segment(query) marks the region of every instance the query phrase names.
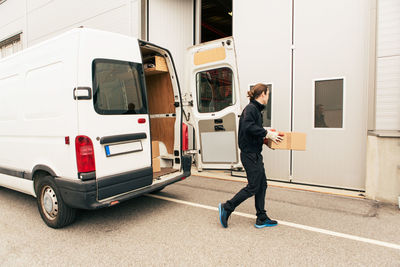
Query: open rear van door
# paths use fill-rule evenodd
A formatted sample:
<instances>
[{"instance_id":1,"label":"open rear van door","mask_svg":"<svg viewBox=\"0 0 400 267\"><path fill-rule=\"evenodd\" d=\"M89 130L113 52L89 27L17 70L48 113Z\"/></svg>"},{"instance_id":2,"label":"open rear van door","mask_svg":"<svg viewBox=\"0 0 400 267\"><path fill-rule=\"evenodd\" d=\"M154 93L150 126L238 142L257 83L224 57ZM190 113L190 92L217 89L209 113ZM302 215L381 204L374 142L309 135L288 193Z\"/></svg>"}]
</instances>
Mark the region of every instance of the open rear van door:
<instances>
[{"instance_id":1,"label":"open rear van door","mask_svg":"<svg viewBox=\"0 0 400 267\"><path fill-rule=\"evenodd\" d=\"M240 162L238 151L238 122L241 109L240 104L239 84L237 72L236 55L233 38L230 37L190 47L188 51L190 71L190 91L193 97L193 108L192 112L195 130L196 150L198 151L197 164L198 169L230 169Z\"/></svg>"}]
</instances>

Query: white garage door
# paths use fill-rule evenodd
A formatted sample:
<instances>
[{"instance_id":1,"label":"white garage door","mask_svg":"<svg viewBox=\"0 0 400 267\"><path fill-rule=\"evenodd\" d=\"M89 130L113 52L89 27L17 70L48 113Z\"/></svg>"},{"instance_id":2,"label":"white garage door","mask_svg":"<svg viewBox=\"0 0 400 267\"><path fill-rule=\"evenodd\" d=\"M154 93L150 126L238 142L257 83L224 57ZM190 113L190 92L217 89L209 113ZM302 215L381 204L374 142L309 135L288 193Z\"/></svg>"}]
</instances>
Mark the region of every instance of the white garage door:
<instances>
[{"instance_id":1,"label":"white garage door","mask_svg":"<svg viewBox=\"0 0 400 267\"><path fill-rule=\"evenodd\" d=\"M278 1L254 1L254 6L250 9L243 1L234 1L234 34L238 55L238 65L242 91L250 85L259 82L272 84L272 103L271 126L282 131L292 131L305 132L307 136L307 151L272 151L267 149L263 151L267 177L301 183L356 189L365 189L365 151L367 131L367 104L369 53L371 2L363 0L340 0L332 1L306 0L298 1L294 0Z\"/></svg>"}]
</instances>

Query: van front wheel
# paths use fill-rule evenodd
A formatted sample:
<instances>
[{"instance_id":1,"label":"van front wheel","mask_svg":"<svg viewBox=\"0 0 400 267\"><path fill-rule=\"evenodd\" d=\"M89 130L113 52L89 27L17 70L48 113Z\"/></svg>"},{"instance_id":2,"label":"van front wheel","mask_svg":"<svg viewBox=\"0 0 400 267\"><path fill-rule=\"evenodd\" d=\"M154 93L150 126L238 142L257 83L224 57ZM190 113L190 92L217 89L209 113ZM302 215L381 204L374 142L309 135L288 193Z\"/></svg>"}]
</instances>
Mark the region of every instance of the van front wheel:
<instances>
[{"instance_id":1,"label":"van front wheel","mask_svg":"<svg viewBox=\"0 0 400 267\"><path fill-rule=\"evenodd\" d=\"M76 210L69 207L65 204L62 198L59 190L51 176L45 176L39 180L38 184L36 188L37 201L39 212L41 216L44 221L49 227L56 228L61 228L73 222L75 218L76 214Z\"/></svg>"}]
</instances>

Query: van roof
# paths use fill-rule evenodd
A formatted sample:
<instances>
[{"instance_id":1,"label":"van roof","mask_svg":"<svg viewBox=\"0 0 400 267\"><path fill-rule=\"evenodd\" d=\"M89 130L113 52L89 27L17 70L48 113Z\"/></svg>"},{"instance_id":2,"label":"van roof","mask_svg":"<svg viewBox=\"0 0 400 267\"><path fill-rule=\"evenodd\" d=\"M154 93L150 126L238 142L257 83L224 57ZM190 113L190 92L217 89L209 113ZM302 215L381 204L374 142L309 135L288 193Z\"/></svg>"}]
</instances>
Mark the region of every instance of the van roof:
<instances>
[{"instance_id":1,"label":"van roof","mask_svg":"<svg viewBox=\"0 0 400 267\"><path fill-rule=\"evenodd\" d=\"M110 37L115 36L123 37L127 37L127 35L123 35L123 34L105 31L97 29L90 28L78 27L79 28L74 28L57 35L45 40L33 45L23 49L22 50L10 55L0 59L0 63L6 62L7 60L12 58L25 52L47 43L50 43L54 41L69 35L73 35L77 33L79 34L92 33L96 33L108 34ZM128 36L129 37L137 39L136 37Z\"/></svg>"}]
</instances>

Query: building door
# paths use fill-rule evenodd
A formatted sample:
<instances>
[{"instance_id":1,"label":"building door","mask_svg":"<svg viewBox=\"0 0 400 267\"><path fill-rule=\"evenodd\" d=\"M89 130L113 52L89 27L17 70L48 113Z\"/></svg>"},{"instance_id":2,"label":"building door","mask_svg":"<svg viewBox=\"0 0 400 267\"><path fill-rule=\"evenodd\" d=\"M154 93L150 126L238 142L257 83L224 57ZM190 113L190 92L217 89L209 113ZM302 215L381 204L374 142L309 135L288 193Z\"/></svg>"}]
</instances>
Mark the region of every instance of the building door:
<instances>
[{"instance_id":1,"label":"building door","mask_svg":"<svg viewBox=\"0 0 400 267\"><path fill-rule=\"evenodd\" d=\"M255 0L251 7L243 1L233 1L233 33L237 50L241 92L243 107L248 103L244 93L254 84L260 82L271 84L272 90L272 105L270 126L278 130L303 132L307 134L307 151L271 150L265 147L263 151L264 161L267 176L271 179L318 185L357 189L364 189L367 102L368 56L370 1L360 0L349 1L345 0L331 1L308 0L304 1L290 0L281 1L265 0Z\"/></svg>"},{"instance_id":2,"label":"building door","mask_svg":"<svg viewBox=\"0 0 400 267\"><path fill-rule=\"evenodd\" d=\"M365 189L365 161L367 130L368 53L370 2L363 0L342 0L330 1L308 0L306 1L294 1L294 22L293 105L293 119L292 123L293 131L303 132L307 133L307 151L292 151L292 181L304 183L355 189Z\"/></svg>"},{"instance_id":3,"label":"building door","mask_svg":"<svg viewBox=\"0 0 400 267\"><path fill-rule=\"evenodd\" d=\"M271 107L271 112L267 109L263 116L263 122L264 126L273 128L286 132L291 130L291 36L292 38L291 29L292 25L291 20L291 0L278 1L272 0L255 0L250 3L245 1L233 1L233 34L235 41L240 81L240 94L242 109L250 102L246 96L248 91L255 83L264 83L269 85L271 91L269 107ZM272 150L264 145L262 153L267 177L271 179L285 181L290 181L290 151L286 150Z\"/></svg>"}]
</instances>

